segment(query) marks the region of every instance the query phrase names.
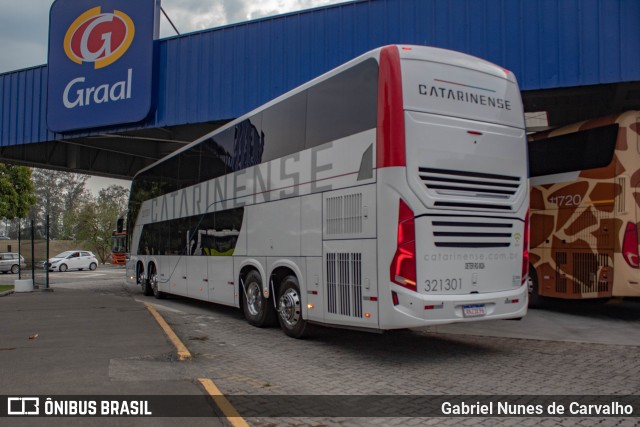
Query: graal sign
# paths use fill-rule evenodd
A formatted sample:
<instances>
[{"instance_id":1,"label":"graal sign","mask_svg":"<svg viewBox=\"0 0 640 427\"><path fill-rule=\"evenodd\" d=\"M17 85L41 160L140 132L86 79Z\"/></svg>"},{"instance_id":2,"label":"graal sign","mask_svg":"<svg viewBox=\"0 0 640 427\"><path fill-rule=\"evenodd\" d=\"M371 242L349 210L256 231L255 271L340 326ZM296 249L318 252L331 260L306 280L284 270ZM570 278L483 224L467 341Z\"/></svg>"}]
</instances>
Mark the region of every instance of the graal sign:
<instances>
[{"instance_id":1,"label":"graal sign","mask_svg":"<svg viewBox=\"0 0 640 427\"><path fill-rule=\"evenodd\" d=\"M136 122L146 118L152 108L153 42L157 35L159 0L56 0L51 7L48 64L48 85L47 122L50 130L58 132Z\"/></svg>"}]
</instances>

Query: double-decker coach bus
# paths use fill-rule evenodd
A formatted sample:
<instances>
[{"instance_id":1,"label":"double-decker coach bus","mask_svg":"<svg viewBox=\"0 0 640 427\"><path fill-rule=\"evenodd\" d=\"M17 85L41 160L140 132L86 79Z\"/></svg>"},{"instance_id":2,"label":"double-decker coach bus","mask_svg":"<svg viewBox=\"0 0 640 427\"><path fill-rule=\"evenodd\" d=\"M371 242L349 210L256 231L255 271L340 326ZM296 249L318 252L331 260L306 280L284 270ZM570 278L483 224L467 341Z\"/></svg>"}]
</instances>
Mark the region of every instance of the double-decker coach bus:
<instances>
[{"instance_id":1,"label":"double-decker coach bus","mask_svg":"<svg viewBox=\"0 0 640 427\"><path fill-rule=\"evenodd\" d=\"M640 181L640 112L630 111L623 114L586 121L553 130L530 135L529 147L531 183L531 304L541 304L545 297L569 299L586 299L640 296L640 276L638 250L638 222L640 194L638 188Z\"/></svg>"},{"instance_id":2,"label":"double-decker coach bus","mask_svg":"<svg viewBox=\"0 0 640 427\"><path fill-rule=\"evenodd\" d=\"M146 294L175 294L243 308L248 323L262 327L278 320L286 335L301 337L308 322L344 327L380 330L486 319L519 318L526 314L528 253L528 196L526 136L519 88L512 73L480 59L448 50L416 46L389 46L375 49L295 89L224 126L138 173L132 183L127 230L131 233L131 253L127 268L129 282L141 284Z\"/></svg>"}]
</instances>

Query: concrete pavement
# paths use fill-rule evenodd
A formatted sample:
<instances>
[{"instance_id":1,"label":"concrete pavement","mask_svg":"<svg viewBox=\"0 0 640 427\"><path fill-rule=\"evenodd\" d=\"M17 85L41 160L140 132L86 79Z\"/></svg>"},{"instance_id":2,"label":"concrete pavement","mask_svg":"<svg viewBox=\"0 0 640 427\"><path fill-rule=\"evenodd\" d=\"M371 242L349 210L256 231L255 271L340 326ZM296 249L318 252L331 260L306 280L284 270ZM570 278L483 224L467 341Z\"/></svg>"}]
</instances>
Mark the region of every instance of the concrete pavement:
<instances>
[{"instance_id":1,"label":"concrete pavement","mask_svg":"<svg viewBox=\"0 0 640 427\"><path fill-rule=\"evenodd\" d=\"M175 350L144 305L134 301L122 285L115 285L116 292L101 292L58 288L51 292L16 293L0 299L0 395L188 395L206 395L190 374L184 363L177 360ZM128 425L127 419L120 418L100 419L83 418L72 420L80 425ZM53 425L69 425L61 419L21 419L11 418L12 422L30 423L47 421ZM189 419L189 424L222 425L220 419ZM153 425L175 425L175 419L156 419ZM146 423L143 419L137 418L135 424Z\"/></svg>"}]
</instances>

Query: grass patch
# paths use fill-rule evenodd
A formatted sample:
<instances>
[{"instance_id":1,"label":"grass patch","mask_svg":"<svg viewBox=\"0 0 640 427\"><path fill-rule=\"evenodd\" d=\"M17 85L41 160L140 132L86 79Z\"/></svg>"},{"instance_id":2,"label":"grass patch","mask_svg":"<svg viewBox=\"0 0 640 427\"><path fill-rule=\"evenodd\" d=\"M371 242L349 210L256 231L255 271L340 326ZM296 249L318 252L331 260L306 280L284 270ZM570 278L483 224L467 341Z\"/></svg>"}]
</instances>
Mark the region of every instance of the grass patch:
<instances>
[{"instance_id":1,"label":"grass patch","mask_svg":"<svg viewBox=\"0 0 640 427\"><path fill-rule=\"evenodd\" d=\"M4 285L0 284L0 293L5 291L12 290L14 289L14 285Z\"/></svg>"}]
</instances>

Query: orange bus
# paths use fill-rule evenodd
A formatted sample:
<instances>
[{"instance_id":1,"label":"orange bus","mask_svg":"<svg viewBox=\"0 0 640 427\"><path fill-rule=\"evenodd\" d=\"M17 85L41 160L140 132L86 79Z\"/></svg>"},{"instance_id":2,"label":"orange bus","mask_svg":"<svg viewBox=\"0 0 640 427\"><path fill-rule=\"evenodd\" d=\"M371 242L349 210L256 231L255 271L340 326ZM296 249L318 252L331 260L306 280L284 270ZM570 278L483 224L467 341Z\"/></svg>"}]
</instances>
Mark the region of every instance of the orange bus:
<instances>
[{"instance_id":1,"label":"orange bus","mask_svg":"<svg viewBox=\"0 0 640 427\"><path fill-rule=\"evenodd\" d=\"M126 232L123 228L124 224L124 218L122 217L117 219L116 226L117 224L116 230L113 231L111 239L112 240L111 257L111 263L117 265L126 265L127 245L127 236Z\"/></svg>"},{"instance_id":2,"label":"orange bus","mask_svg":"<svg viewBox=\"0 0 640 427\"><path fill-rule=\"evenodd\" d=\"M540 304L545 297L569 299L586 299L640 296L640 275L638 249L638 224L640 213L640 111L630 111L619 115L596 119L530 135L529 149L531 217L529 286L531 307Z\"/></svg>"}]
</instances>

